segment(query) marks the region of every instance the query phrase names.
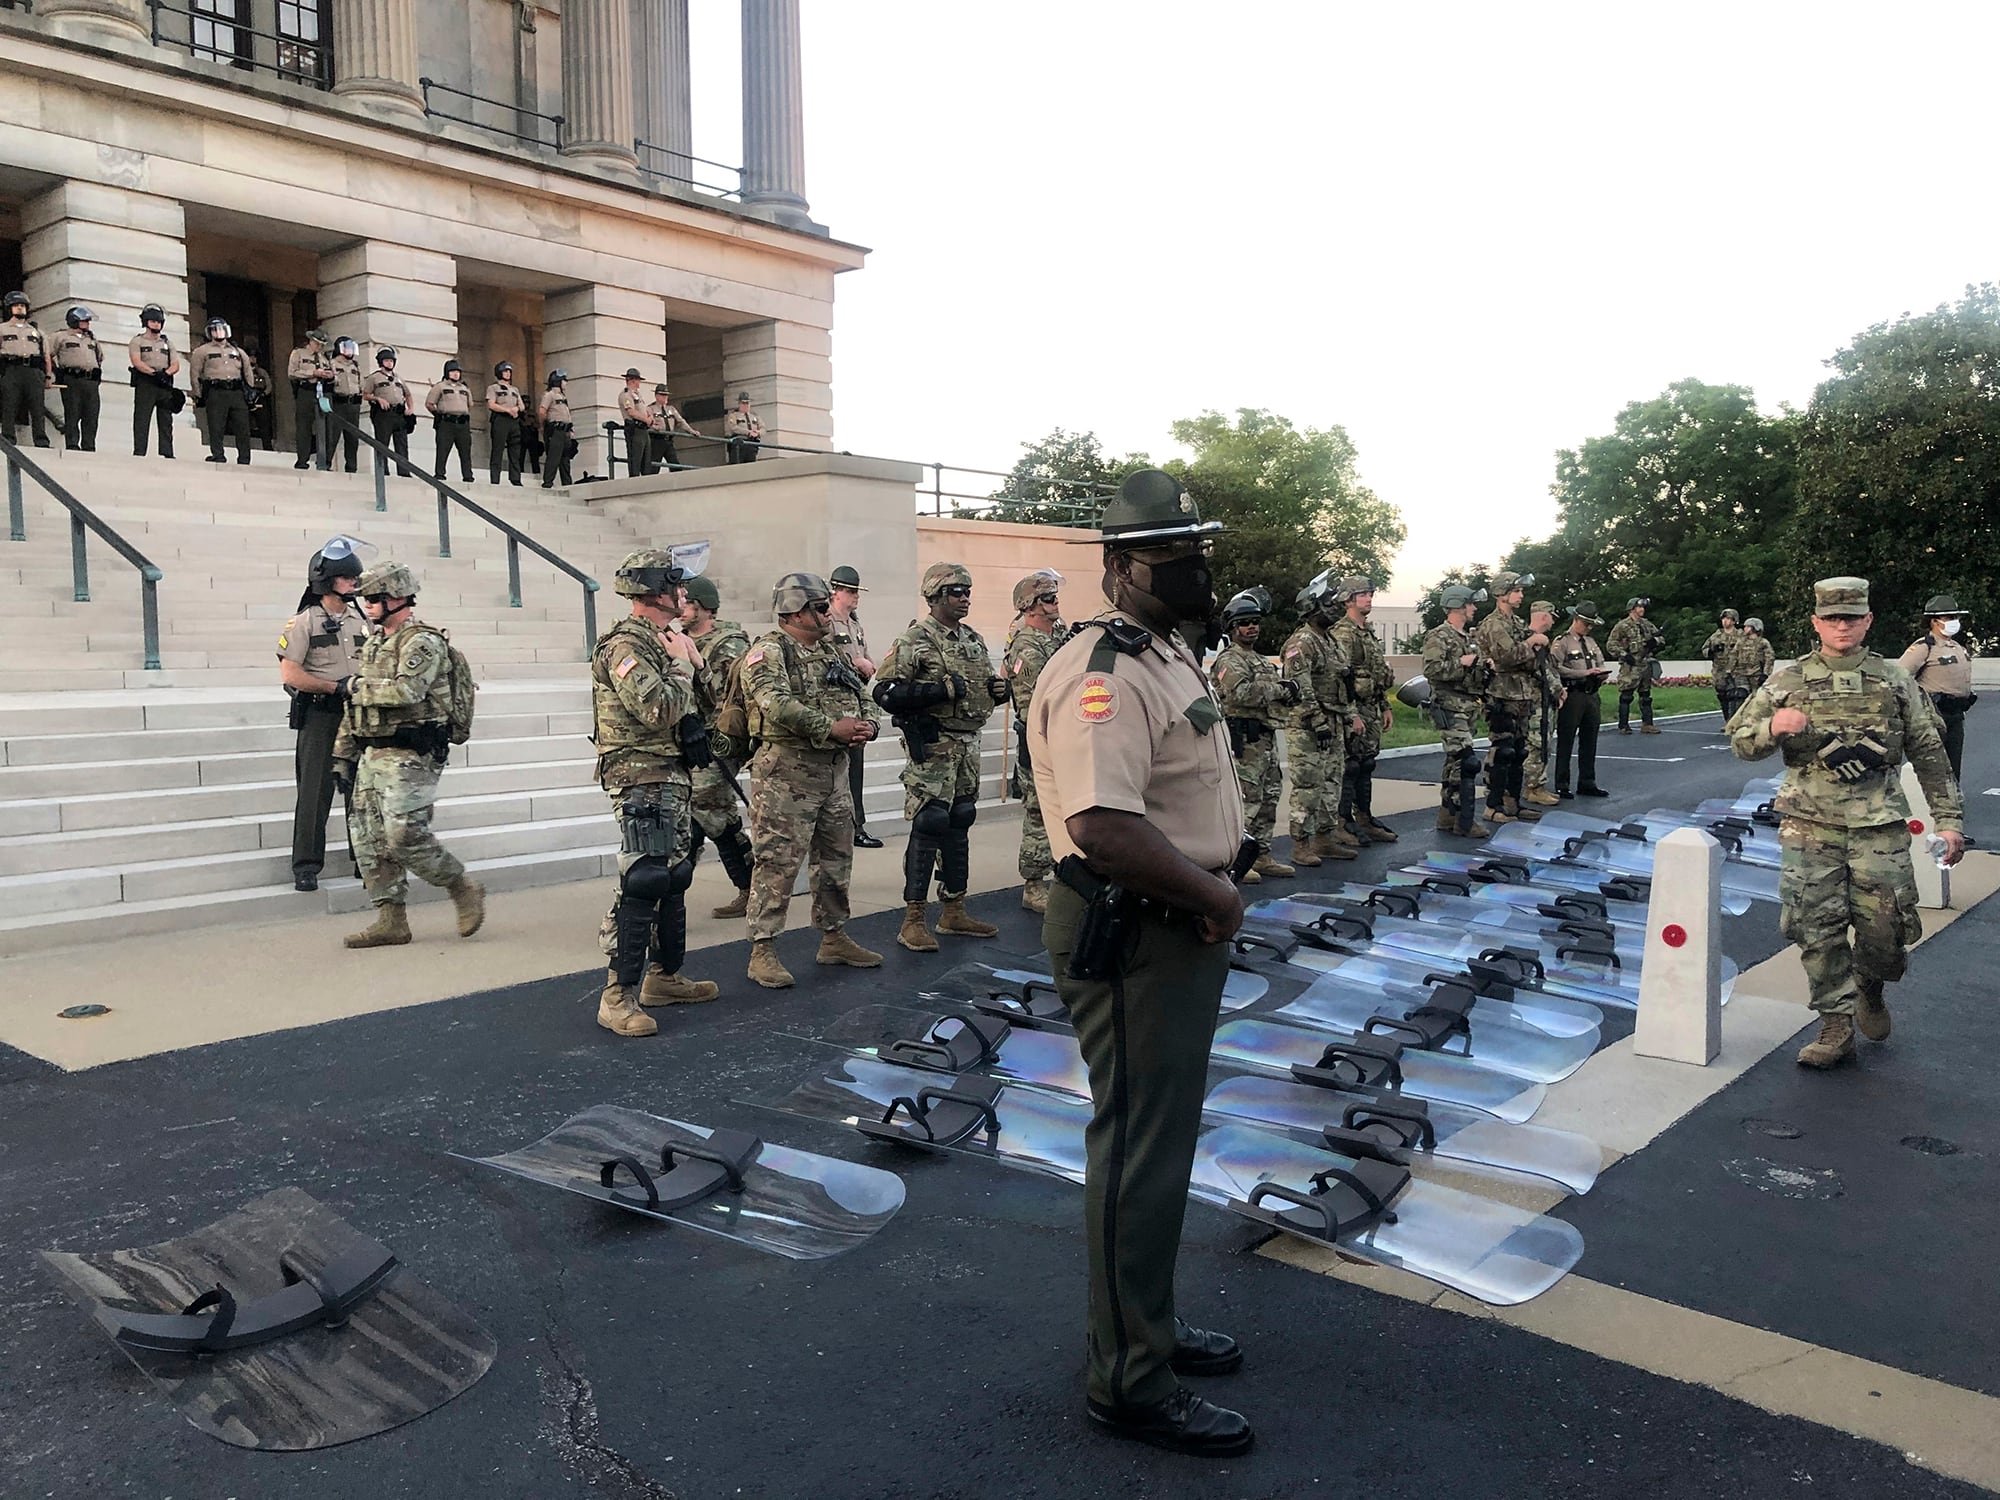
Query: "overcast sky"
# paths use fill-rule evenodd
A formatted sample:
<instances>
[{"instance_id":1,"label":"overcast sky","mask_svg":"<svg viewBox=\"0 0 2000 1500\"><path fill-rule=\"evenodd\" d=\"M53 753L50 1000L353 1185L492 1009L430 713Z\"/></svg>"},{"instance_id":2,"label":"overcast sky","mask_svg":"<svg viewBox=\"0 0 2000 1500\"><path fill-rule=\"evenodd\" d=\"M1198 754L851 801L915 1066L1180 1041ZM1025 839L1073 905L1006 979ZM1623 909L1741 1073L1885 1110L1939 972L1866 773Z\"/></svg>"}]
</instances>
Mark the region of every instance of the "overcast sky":
<instances>
[{"instance_id":1,"label":"overcast sky","mask_svg":"<svg viewBox=\"0 0 2000 1500\"><path fill-rule=\"evenodd\" d=\"M1334 3L965 3L803 0L808 189L815 217L874 254L838 284L834 349L837 444L850 450L1007 469L1024 443L1058 426L1097 431L1109 451L1172 454L1168 423L1208 408L1269 407L1303 426L1344 425L1357 445L1362 479L1400 508L1411 533L1383 602L1406 600L1453 562L1489 559L1552 524L1554 452L1609 429L1620 407L1684 377L1752 385L1763 407L1806 403L1831 352L1865 326L1956 297L1966 283L2000 275L2000 209L1989 104L2000 8L1991 4L1390 5ZM696 152L740 161L737 6L696 0Z\"/></svg>"}]
</instances>

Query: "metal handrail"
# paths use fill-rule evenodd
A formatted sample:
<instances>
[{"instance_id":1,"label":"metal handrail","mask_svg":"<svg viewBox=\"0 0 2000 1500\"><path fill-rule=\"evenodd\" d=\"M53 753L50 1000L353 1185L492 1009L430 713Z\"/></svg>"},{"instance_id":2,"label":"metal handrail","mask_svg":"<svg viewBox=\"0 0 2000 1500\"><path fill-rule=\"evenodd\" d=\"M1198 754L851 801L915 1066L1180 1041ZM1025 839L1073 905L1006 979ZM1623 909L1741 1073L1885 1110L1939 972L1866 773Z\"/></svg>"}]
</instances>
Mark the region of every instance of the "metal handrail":
<instances>
[{"instance_id":1,"label":"metal handrail","mask_svg":"<svg viewBox=\"0 0 2000 1500\"><path fill-rule=\"evenodd\" d=\"M634 149L640 175L664 181L680 183L725 198L740 198L744 168L711 160L642 139L634 139ZM682 162L717 168L723 172L736 174L737 185L732 188L701 181L693 176L648 165L648 153L667 158L672 162Z\"/></svg>"},{"instance_id":2,"label":"metal handrail","mask_svg":"<svg viewBox=\"0 0 2000 1500\"><path fill-rule=\"evenodd\" d=\"M191 5L173 5L164 0L146 0L150 14L151 39L155 47L163 43L185 48L192 58L220 65L274 73L281 77L322 91L330 88L333 81L333 53L330 41L304 38L258 29L232 15L194 10ZM203 21L233 36L295 48L312 56L314 65L311 74L301 70L204 45L193 40L192 22ZM162 35L161 13L187 18L190 23L187 39Z\"/></svg>"},{"instance_id":3,"label":"metal handrail","mask_svg":"<svg viewBox=\"0 0 2000 1500\"><path fill-rule=\"evenodd\" d=\"M583 586L585 655L595 650L597 637L595 595L602 588L598 581L533 539L529 534L468 498L438 478L422 472L383 443L360 430L357 424L337 413L329 413L331 419L375 453L376 510L386 511L386 481L390 458L407 467L411 476L430 486L437 493L439 557L451 558L449 506L454 502L507 536L510 607L521 608L520 550L523 546Z\"/></svg>"},{"instance_id":4,"label":"metal handrail","mask_svg":"<svg viewBox=\"0 0 2000 1500\"><path fill-rule=\"evenodd\" d=\"M161 570L4 436L0 434L0 456L5 459L11 541L26 542L26 518L21 477L24 472L69 512L74 601L91 602L85 532L92 531L140 574L144 665L147 670L161 670L157 588L164 575Z\"/></svg>"},{"instance_id":5,"label":"metal handrail","mask_svg":"<svg viewBox=\"0 0 2000 1500\"><path fill-rule=\"evenodd\" d=\"M421 76L418 81L423 95L424 115L502 135L529 144L552 144L558 150L562 148L565 117L559 114L547 114L523 107L519 104L479 95ZM539 130L531 134L484 123L465 115L456 115L434 108L430 97L433 91L465 99L476 105L485 105L519 118L548 122L554 126L554 142L544 143Z\"/></svg>"}]
</instances>

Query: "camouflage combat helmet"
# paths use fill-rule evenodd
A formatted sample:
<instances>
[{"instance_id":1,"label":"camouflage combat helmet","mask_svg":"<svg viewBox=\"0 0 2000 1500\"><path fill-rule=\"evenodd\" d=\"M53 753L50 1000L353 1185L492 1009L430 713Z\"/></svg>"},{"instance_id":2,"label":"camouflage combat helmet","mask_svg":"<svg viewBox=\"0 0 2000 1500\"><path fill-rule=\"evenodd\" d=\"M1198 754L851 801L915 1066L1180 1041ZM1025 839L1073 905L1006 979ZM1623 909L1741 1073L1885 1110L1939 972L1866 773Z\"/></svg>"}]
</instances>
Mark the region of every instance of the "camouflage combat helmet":
<instances>
[{"instance_id":1,"label":"camouflage combat helmet","mask_svg":"<svg viewBox=\"0 0 2000 1500\"><path fill-rule=\"evenodd\" d=\"M1301 597L1306 601L1305 607L1309 612L1323 609L1336 600L1337 585L1328 569L1310 580L1302 591Z\"/></svg>"},{"instance_id":2,"label":"camouflage combat helmet","mask_svg":"<svg viewBox=\"0 0 2000 1500\"><path fill-rule=\"evenodd\" d=\"M798 613L818 601L831 601L832 591L826 580L819 575L807 572L792 572L779 579L773 590L772 605L774 614L780 616Z\"/></svg>"},{"instance_id":3,"label":"camouflage combat helmet","mask_svg":"<svg viewBox=\"0 0 2000 1500\"><path fill-rule=\"evenodd\" d=\"M949 562L937 562L928 567L923 574L920 589L921 596L927 601L933 599L945 588L955 586L970 588L973 582L969 571L961 564Z\"/></svg>"},{"instance_id":4,"label":"camouflage combat helmet","mask_svg":"<svg viewBox=\"0 0 2000 1500\"><path fill-rule=\"evenodd\" d=\"M1216 534L1224 529L1221 521L1201 521L1194 499L1174 477L1157 468L1138 470L1123 481L1115 495L1105 505L1099 524L1103 544L1118 546L1153 546Z\"/></svg>"},{"instance_id":5,"label":"camouflage combat helmet","mask_svg":"<svg viewBox=\"0 0 2000 1500\"><path fill-rule=\"evenodd\" d=\"M1017 613L1024 612L1033 606L1041 595L1059 590L1064 584L1063 575L1052 569L1040 569L1017 581L1012 591L1012 604Z\"/></svg>"},{"instance_id":6,"label":"camouflage combat helmet","mask_svg":"<svg viewBox=\"0 0 2000 1500\"><path fill-rule=\"evenodd\" d=\"M1272 610L1273 602L1268 591L1261 586L1254 586L1232 596L1223 607L1220 615L1225 626L1232 628L1247 621L1260 618Z\"/></svg>"},{"instance_id":7,"label":"camouflage combat helmet","mask_svg":"<svg viewBox=\"0 0 2000 1500\"><path fill-rule=\"evenodd\" d=\"M614 589L620 595L638 598L663 594L681 584L684 575L668 551L660 549L641 549L630 554L621 562L614 576Z\"/></svg>"},{"instance_id":8,"label":"camouflage combat helmet","mask_svg":"<svg viewBox=\"0 0 2000 1500\"><path fill-rule=\"evenodd\" d=\"M1360 594L1372 594L1375 590L1375 586L1369 577L1362 575L1351 575L1341 578L1339 585L1339 597L1344 601Z\"/></svg>"},{"instance_id":9,"label":"camouflage combat helmet","mask_svg":"<svg viewBox=\"0 0 2000 1500\"><path fill-rule=\"evenodd\" d=\"M720 604L719 591L712 579L698 575L685 579L682 586L684 596L694 603L711 611L719 610Z\"/></svg>"},{"instance_id":10,"label":"camouflage combat helmet","mask_svg":"<svg viewBox=\"0 0 2000 1500\"><path fill-rule=\"evenodd\" d=\"M1646 596L1632 596L1626 600L1626 608L1628 612L1635 608L1650 607L1650 598Z\"/></svg>"},{"instance_id":11,"label":"camouflage combat helmet","mask_svg":"<svg viewBox=\"0 0 2000 1500\"><path fill-rule=\"evenodd\" d=\"M357 593L364 597L385 597L414 599L418 592L417 579L407 566L393 561L385 561L371 567L361 574L357 586Z\"/></svg>"},{"instance_id":12,"label":"camouflage combat helmet","mask_svg":"<svg viewBox=\"0 0 2000 1500\"><path fill-rule=\"evenodd\" d=\"M1504 570L1493 575L1490 581L1491 598L1497 601L1516 590L1525 591L1536 582L1535 576L1532 572L1519 574Z\"/></svg>"},{"instance_id":13,"label":"camouflage combat helmet","mask_svg":"<svg viewBox=\"0 0 2000 1500\"><path fill-rule=\"evenodd\" d=\"M1536 614L1545 613L1553 618L1558 612L1557 608L1553 601L1545 599L1538 599L1529 604L1528 611L1531 617Z\"/></svg>"},{"instance_id":14,"label":"camouflage combat helmet","mask_svg":"<svg viewBox=\"0 0 2000 1500\"><path fill-rule=\"evenodd\" d=\"M1741 617L1738 611L1733 608L1724 608L1720 613L1720 618L1724 620L1729 620L1741 622Z\"/></svg>"},{"instance_id":15,"label":"camouflage combat helmet","mask_svg":"<svg viewBox=\"0 0 2000 1500\"><path fill-rule=\"evenodd\" d=\"M1761 618L1752 616L1743 622L1743 627L1747 630L1762 634L1766 628Z\"/></svg>"},{"instance_id":16,"label":"camouflage combat helmet","mask_svg":"<svg viewBox=\"0 0 2000 1500\"><path fill-rule=\"evenodd\" d=\"M1465 584L1445 585L1439 592L1439 605L1447 612L1487 601L1489 592L1483 588L1476 590Z\"/></svg>"}]
</instances>

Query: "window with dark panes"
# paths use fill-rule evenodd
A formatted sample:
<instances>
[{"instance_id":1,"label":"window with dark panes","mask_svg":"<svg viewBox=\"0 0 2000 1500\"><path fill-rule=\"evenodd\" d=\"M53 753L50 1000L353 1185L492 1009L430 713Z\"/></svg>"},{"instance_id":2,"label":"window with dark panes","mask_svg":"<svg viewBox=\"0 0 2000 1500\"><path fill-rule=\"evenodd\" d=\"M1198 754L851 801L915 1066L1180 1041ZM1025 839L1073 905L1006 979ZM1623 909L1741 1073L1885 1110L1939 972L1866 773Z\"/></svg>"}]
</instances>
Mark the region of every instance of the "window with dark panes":
<instances>
[{"instance_id":1,"label":"window with dark panes","mask_svg":"<svg viewBox=\"0 0 2000 1500\"><path fill-rule=\"evenodd\" d=\"M331 48L331 0L276 0L277 65L280 76L319 87L329 87L332 81Z\"/></svg>"},{"instance_id":2,"label":"window with dark panes","mask_svg":"<svg viewBox=\"0 0 2000 1500\"><path fill-rule=\"evenodd\" d=\"M249 66L251 61L251 38L246 23L247 0L189 0L190 24L190 52L195 56L240 66Z\"/></svg>"}]
</instances>

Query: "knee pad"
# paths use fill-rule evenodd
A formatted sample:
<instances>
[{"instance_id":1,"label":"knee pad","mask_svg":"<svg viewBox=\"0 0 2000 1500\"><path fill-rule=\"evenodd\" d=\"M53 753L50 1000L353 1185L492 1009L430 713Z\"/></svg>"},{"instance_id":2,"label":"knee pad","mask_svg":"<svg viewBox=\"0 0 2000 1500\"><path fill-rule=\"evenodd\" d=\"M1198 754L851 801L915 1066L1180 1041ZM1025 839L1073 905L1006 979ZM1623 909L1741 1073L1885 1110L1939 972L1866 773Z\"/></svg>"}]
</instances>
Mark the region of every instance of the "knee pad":
<instances>
[{"instance_id":1,"label":"knee pad","mask_svg":"<svg viewBox=\"0 0 2000 1500\"><path fill-rule=\"evenodd\" d=\"M1475 748L1469 747L1459 753L1459 774L1462 779L1469 779L1476 777L1483 767L1484 762Z\"/></svg>"},{"instance_id":2,"label":"knee pad","mask_svg":"<svg viewBox=\"0 0 2000 1500\"><path fill-rule=\"evenodd\" d=\"M952 829L961 831L970 828L976 819L977 813L976 799L970 797L954 799L949 808L949 822Z\"/></svg>"},{"instance_id":3,"label":"knee pad","mask_svg":"<svg viewBox=\"0 0 2000 1500\"><path fill-rule=\"evenodd\" d=\"M689 887L693 877L694 861L691 855L675 863L662 856L641 856L621 876L620 890L622 894L644 901L659 902L684 893Z\"/></svg>"},{"instance_id":4,"label":"knee pad","mask_svg":"<svg viewBox=\"0 0 2000 1500\"><path fill-rule=\"evenodd\" d=\"M949 833L953 825L951 807L941 800L933 798L921 807L912 822L913 832L928 838L939 838Z\"/></svg>"}]
</instances>

